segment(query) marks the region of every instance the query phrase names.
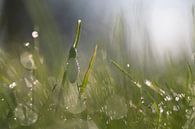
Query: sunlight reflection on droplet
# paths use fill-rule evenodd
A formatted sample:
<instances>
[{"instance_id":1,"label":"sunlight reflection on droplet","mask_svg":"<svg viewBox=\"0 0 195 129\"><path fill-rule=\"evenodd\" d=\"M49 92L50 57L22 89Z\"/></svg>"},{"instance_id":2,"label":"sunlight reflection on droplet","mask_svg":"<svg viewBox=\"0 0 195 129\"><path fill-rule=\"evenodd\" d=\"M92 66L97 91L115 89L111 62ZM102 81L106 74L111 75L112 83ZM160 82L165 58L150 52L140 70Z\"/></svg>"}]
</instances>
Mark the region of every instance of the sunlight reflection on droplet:
<instances>
[{"instance_id":1,"label":"sunlight reflection on droplet","mask_svg":"<svg viewBox=\"0 0 195 129\"><path fill-rule=\"evenodd\" d=\"M145 80L145 84L150 87L152 84L152 82L148 80Z\"/></svg>"},{"instance_id":2,"label":"sunlight reflection on droplet","mask_svg":"<svg viewBox=\"0 0 195 129\"><path fill-rule=\"evenodd\" d=\"M179 101L180 98L177 96L175 97L175 101Z\"/></svg>"},{"instance_id":3,"label":"sunlight reflection on droplet","mask_svg":"<svg viewBox=\"0 0 195 129\"><path fill-rule=\"evenodd\" d=\"M172 99L172 97L168 95L163 99L166 101L171 101Z\"/></svg>"},{"instance_id":4,"label":"sunlight reflection on droplet","mask_svg":"<svg viewBox=\"0 0 195 129\"><path fill-rule=\"evenodd\" d=\"M159 109L161 114L162 112L163 114L164 110L161 106Z\"/></svg>"},{"instance_id":5,"label":"sunlight reflection on droplet","mask_svg":"<svg viewBox=\"0 0 195 129\"><path fill-rule=\"evenodd\" d=\"M33 55L27 52L23 52L25 53L22 53L20 57L20 61L24 68L31 70L36 69L35 63L33 59Z\"/></svg>"},{"instance_id":6,"label":"sunlight reflection on droplet","mask_svg":"<svg viewBox=\"0 0 195 129\"><path fill-rule=\"evenodd\" d=\"M26 47L29 47L31 45L29 44L31 43L28 42L24 43L25 48Z\"/></svg>"},{"instance_id":7,"label":"sunlight reflection on droplet","mask_svg":"<svg viewBox=\"0 0 195 129\"><path fill-rule=\"evenodd\" d=\"M37 38L39 35L37 31L33 31L32 33L32 37L35 38Z\"/></svg>"},{"instance_id":8,"label":"sunlight reflection on droplet","mask_svg":"<svg viewBox=\"0 0 195 129\"><path fill-rule=\"evenodd\" d=\"M9 87L10 89L14 89L12 88L16 87L16 82L14 82L10 84Z\"/></svg>"}]
</instances>

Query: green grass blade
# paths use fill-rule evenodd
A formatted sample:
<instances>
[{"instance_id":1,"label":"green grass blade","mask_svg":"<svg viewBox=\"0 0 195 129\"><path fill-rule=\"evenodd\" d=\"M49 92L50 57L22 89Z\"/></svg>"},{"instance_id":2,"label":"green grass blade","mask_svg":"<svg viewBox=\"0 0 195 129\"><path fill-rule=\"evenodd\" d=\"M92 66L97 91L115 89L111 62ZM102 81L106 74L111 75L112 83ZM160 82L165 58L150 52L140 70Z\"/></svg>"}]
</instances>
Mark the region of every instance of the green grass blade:
<instances>
[{"instance_id":1,"label":"green grass blade","mask_svg":"<svg viewBox=\"0 0 195 129\"><path fill-rule=\"evenodd\" d=\"M73 47L73 48L77 48L80 36L81 28L81 20L79 19L77 23L76 33L74 42Z\"/></svg>"},{"instance_id":2,"label":"green grass blade","mask_svg":"<svg viewBox=\"0 0 195 129\"><path fill-rule=\"evenodd\" d=\"M111 63L118 69L126 76L130 79L133 84L135 84L135 86L138 86L136 87L141 88L141 85L133 79L131 75L126 71L116 62L112 60Z\"/></svg>"},{"instance_id":3,"label":"green grass blade","mask_svg":"<svg viewBox=\"0 0 195 129\"><path fill-rule=\"evenodd\" d=\"M187 64L187 80L186 84L187 82L187 87L190 88L191 88L192 80L192 69L190 65L191 64Z\"/></svg>"},{"instance_id":4,"label":"green grass blade","mask_svg":"<svg viewBox=\"0 0 195 129\"><path fill-rule=\"evenodd\" d=\"M88 81L91 73L94 65L97 52L97 47L98 49L97 45L96 45L92 56L87 70L84 77L81 87L80 92L80 94L83 94L87 86Z\"/></svg>"}]
</instances>

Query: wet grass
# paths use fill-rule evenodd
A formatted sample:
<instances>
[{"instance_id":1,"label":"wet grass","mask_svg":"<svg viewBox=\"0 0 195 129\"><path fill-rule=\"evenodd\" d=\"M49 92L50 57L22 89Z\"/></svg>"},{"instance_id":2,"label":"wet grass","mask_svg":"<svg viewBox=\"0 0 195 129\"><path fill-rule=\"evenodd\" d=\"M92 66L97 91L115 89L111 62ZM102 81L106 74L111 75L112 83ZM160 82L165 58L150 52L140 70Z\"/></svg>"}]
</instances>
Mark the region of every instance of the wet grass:
<instances>
[{"instance_id":1,"label":"wet grass","mask_svg":"<svg viewBox=\"0 0 195 129\"><path fill-rule=\"evenodd\" d=\"M122 35L116 34L119 44L114 44L106 46L98 44L91 55L91 59L88 59L88 66L86 70L80 69L78 57L79 53L79 40L81 28L81 21L79 20L77 26L76 34L74 42L69 51L68 55L63 55L66 59L61 65L60 70L52 74L44 56L40 54L38 37L35 37L35 46L30 49L27 43L25 47L26 51L21 55L19 60L9 60L9 57L2 51L0 51L0 129L145 129L193 129L195 124L195 94L194 71L195 67L193 63L183 62L179 64L170 63L164 68L163 72L155 72L151 75L146 73L130 63L127 59L127 55L122 47L123 40ZM104 48L114 48L108 50Z\"/></svg>"}]
</instances>

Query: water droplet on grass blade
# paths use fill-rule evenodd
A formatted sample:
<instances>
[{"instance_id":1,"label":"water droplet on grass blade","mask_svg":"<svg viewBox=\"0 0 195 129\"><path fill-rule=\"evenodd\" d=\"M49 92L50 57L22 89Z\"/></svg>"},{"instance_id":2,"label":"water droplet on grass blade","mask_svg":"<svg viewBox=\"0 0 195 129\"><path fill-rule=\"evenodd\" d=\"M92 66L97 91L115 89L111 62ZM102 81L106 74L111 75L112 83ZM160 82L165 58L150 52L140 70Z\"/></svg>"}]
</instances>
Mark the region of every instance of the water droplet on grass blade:
<instances>
[{"instance_id":1,"label":"water droplet on grass blade","mask_svg":"<svg viewBox=\"0 0 195 129\"><path fill-rule=\"evenodd\" d=\"M180 98L177 96L175 97L175 101L179 101Z\"/></svg>"},{"instance_id":2,"label":"water droplet on grass blade","mask_svg":"<svg viewBox=\"0 0 195 129\"><path fill-rule=\"evenodd\" d=\"M69 58L67 66L67 74L68 80L72 83L76 83L74 82L78 79L77 78L79 71L79 65L77 60L75 59L77 58Z\"/></svg>"},{"instance_id":3,"label":"water droplet on grass blade","mask_svg":"<svg viewBox=\"0 0 195 129\"><path fill-rule=\"evenodd\" d=\"M160 106L159 109L160 113L163 113L164 111L163 107Z\"/></svg>"},{"instance_id":4,"label":"water droplet on grass blade","mask_svg":"<svg viewBox=\"0 0 195 129\"><path fill-rule=\"evenodd\" d=\"M16 82L14 82L10 84L9 87L10 89L14 89L12 88L16 87Z\"/></svg>"},{"instance_id":5,"label":"water droplet on grass blade","mask_svg":"<svg viewBox=\"0 0 195 129\"><path fill-rule=\"evenodd\" d=\"M41 85L39 81L34 77L31 71L27 71L25 74L24 79L23 77L23 82L26 87L31 88L35 86L37 86Z\"/></svg>"},{"instance_id":6,"label":"water droplet on grass blade","mask_svg":"<svg viewBox=\"0 0 195 129\"><path fill-rule=\"evenodd\" d=\"M105 114L114 120L121 119L127 115L128 110L127 105L124 98L117 95L112 95L114 96L109 97L106 101L105 107L107 108L104 108L104 112L107 113Z\"/></svg>"},{"instance_id":7,"label":"water droplet on grass blade","mask_svg":"<svg viewBox=\"0 0 195 129\"><path fill-rule=\"evenodd\" d=\"M145 84L150 87L152 84L153 83L149 80L145 80Z\"/></svg>"},{"instance_id":8,"label":"water droplet on grass blade","mask_svg":"<svg viewBox=\"0 0 195 129\"><path fill-rule=\"evenodd\" d=\"M37 121L38 117L38 114L32 110L31 106L30 105L28 106L21 104L17 104L19 105L15 108L14 113L16 119L20 124L24 126L28 126L33 124Z\"/></svg>"},{"instance_id":9,"label":"water droplet on grass blade","mask_svg":"<svg viewBox=\"0 0 195 129\"><path fill-rule=\"evenodd\" d=\"M81 98L80 98L78 90L76 86L69 86L69 88L67 90L66 94L64 98L64 106L65 106L67 111L71 112L73 114L78 114L82 112L86 109L86 105L83 99Z\"/></svg>"},{"instance_id":10,"label":"water droplet on grass blade","mask_svg":"<svg viewBox=\"0 0 195 129\"><path fill-rule=\"evenodd\" d=\"M22 53L20 57L20 61L24 68L31 70L36 69L36 67L33 59L33 55L28 52L23 52L25 53Z\"/></svg>"},{"instance_id":11,"label":"water droplet on grass blade","mask_svg":"<svg viewBox=\"0 0 195 129\"><path fill-rule=\"evenodd\" d=\"M28 42L24 43L25 48L26 47L29 47L31 45L29 44L31 43Z\"/></svg>"},{"instance_id":12,"label":"water droplet on grass blade","mask_svg":"<svg viewBox=\"0 0 195 129\"><path fill-rule=\"evenodd\" d=\"M174 105L173 107L173 111L177 111L181 108L177 105Z\"/></svg>"},{"instance_id":13,"label":"water droplet on grass blade","mask_svg":"<svg viewBox=\"0 0 195 129\"><path fill-rule=\"evenodd\" d=\"M37 31L33 31L32 33L32 37L35 38L37 38L39 35Z\"/></svg>"}]
</instances>

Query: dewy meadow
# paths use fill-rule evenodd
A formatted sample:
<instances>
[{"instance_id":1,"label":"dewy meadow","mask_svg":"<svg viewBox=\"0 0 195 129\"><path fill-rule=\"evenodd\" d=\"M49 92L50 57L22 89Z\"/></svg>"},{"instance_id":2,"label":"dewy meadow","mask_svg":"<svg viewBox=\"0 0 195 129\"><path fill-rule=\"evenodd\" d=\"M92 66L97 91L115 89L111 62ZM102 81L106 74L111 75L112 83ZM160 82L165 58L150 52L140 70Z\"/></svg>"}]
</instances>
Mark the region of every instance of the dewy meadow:
<instances>
[{"instance_id":1,"label":"dewy meadow","mask_svg":"<svg viewBox=\"0 0 195 129\"><path fill-rule=\"evenodd\" d=\"M19 0L5 0L0 2L0 46L0 129L145 129L195 129L195 56L194 52L195 34L195 1L191 0L123 0L119 1L109 0L105 1L99 0L35 0L31 1Z\"/></svg>"}]
</instances>

